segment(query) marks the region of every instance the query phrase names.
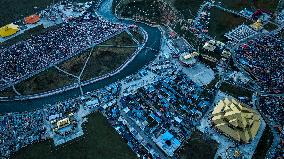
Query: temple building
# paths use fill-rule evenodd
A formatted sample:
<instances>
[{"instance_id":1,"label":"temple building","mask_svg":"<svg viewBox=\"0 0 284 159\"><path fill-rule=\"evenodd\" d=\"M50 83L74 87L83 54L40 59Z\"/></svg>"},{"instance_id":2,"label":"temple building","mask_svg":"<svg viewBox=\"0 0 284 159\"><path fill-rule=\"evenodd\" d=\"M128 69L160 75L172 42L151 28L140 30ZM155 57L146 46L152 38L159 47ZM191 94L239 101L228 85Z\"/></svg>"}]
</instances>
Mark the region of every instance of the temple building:
<instances>
[{"instance_id":1,"label":"temple building","mask_svg":"<svg viewBox=\"0 0 284 159\"><path fill-rule=\"evenodd\" d=\"M224 99L219 101L219 102L214 109L213 113L212 114L212 120L213 124L217 130L223 133L227 136L230 137L239 142L248 143L255 137L259 129L260 125L260 115L256 111L244 104L232 98L224 98Z\"/></svg>"},{"instance_id":2,"label":"temple building","mask_svg":"<svg viewBox=\"0 0 284 159\"><path fill-rule=\"evenodd\" d=\"M254 30L258 31L262 29L263 27L262 22L259 18L256 22L250 25Z\"/></svg>"},{"instance_id":3,"label":"temple building","mask_svg":"<svg viewBox=\"0 0 284 159\"><path fill-rule=\"evenodd\" d=\"M11 36L15 34L19 31L19 26L12 23L7 25L6 25L0 28L0 37L3 38Z\"/></svg>"},{"instance_id":4,"label":"temple building","mask_svg":"<svg viewBox=\"0 0 284 159\"><path fill-rule=\"evenodd\" d=\"M196 52L192 52L194 53L185 53L181 54L179 58L180 62L181 63L186 66L191 66L193 65L198 61L194 58L200 54Z\"/></svg>"}]
</instances>

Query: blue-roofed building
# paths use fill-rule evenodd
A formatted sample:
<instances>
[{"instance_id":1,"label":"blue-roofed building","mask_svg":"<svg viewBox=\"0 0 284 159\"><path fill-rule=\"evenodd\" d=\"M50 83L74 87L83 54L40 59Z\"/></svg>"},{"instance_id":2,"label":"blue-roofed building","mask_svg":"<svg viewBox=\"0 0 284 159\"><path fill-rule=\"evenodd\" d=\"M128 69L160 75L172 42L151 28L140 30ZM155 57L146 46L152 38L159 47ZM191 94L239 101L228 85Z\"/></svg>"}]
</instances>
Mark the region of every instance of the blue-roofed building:
<instances>
[{"instance_id":1,"label":"blue-roofed building","mask_svg":"<svg viewBox=\"0 0 284 159\"><path fill-rule=\"evenodd\" d=\"M196 94L195 93L192 97L195 99L198 99L199 96Z\"/></svg>"},{"instance_id":2,"label":"blue-roofed building","mask_svg":"<svg viewBox=\"0 0 284 159\"><path fill-rule=\"evenodd\" d=\"M157 117L154 113L152 113L149 115L159 123L161 123L161 118Z\"/></svg>"},{"instance_id":3,"label":"blue-roofed building","mask_svg":"<svg viewBox=\"0 0 284 159\"><path fill-rule=\"evenodd\" d=\"M176 150L181 146L181 142L176 138L168 131L166 131L166 132L158 137L155 141L158 146L169 156L173 156L175 151Z\"/></svg>"}]
</instances>

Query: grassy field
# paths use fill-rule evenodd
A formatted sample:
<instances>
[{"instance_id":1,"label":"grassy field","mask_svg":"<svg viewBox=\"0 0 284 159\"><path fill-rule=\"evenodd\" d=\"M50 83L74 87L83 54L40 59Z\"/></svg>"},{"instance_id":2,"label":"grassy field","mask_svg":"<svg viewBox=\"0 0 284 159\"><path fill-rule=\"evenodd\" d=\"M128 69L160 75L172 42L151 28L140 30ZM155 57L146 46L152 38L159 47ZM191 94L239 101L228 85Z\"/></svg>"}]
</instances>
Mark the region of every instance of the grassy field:
<instances>
[{"instance_id":1,"label":"grassy field","mask_svg":"<svg viewBox=\"0 0 284 159\"><path fill-rule=\"evenodd\" d=\"M267 10L273 12L274 12L277 7L278 1L279 0L229 0L218 0L220 1L228 8L237 10L239 11L245 8L262 9Z\"/></svg>"},{"instance_id":2,"label":"grassy field","mask_svg":"<svg viewBox=\"0 0 284 159\"><path fill-rule=\"evenodd\" d=\"M200 132L193 132L191 139L185 143L179 151L178 153L180 159L210 159L214 158L216 152L218 147L218 145L216 141L207 138Z\"/></svg>"},{"instance_id":3,"label":"grassy field","mask_svg":"<svg viewBox=\"0 0 284 159\"><path fill-rule=\"evenodd\" d=\"M125 60L134 52L136 48L120 48L112 47L114 48L108 47L99 47L94 50L94 52L88 62L82 76L82 80L86 80L99 76L103 75L117 68L121 65L122 65Z\"/></svg>"},{"instance_id":4,"label":"grassy field","mask_svg":"<svg viewBox=\"0 0 284 159\"><path fill-rule=\"evenodd\" d=\"M235 28L243 23L248 24L253 23L246 20L246 19L235 15L221 10L216 8L212 8L211 11L211 17L209 25L209 34L216 38L218 40L225 41L225 36L224 38L225 33L226 33Z\"/></svg>"},{"instance_id":5,"label":"grassy field","mask_svg":"<svg viewBox=\"0 0 284 159\"><path fill-rule=\"evenodd\" d=\"M123 32L115 37L110 39L103 43L99 45L98 47L93 49L91 57L86 66L86 70L83 73L83 79L86 80L93 78L97 76L102 75L109 72L118 67L129 57L131 53L133 53L136 48L123 48L123 46L135 46L137 45L132 39L126 32ZM59 65L60 68L70 73L75 75L79 75L82 70L83 67L92 48L85 50L83 54L81 54ZM111 45L109 46L100 46L100 45Z\"/></svg>"},{"instance_id":6,"label":"grassy field","mask_svg":"<svg viewBox=\"0 0 284 159\"><path fill-rule=\"evenodd\" d=\"M273 135L269 127L267 126L266 126L261 138L260 139L259 143L258 144L254 154L252 158L253 159L265 159L266 153L269 149L273 141Z\"/></svg>"},{"instance_id":7,"label":"grassy field","mask_svg":"<svg viewBox=\"0 0 284 159\"><path fill-rule=\"evenodd\" d=\"M120 46L124 45L122 46L127 46L136 45L136 44L128 34L127 32L122 32L122 33L113 38L110 39L103 43L102 45L111 45Z\"/></svg>"},{"instance_id":8,"label":"grassy field","mask_svg":"<svg viewBox=\"0 0 284 159\"><path fill-rule=\"evenodd\" d=\"M60 72L54 68L51 68L47 70L42 72L37 75L30 78L22 82L18 83L15 87L21 94L26 95L38 93L47 91L62 87L66 85L68 85L75 82L75 80L71 77L68 76L61 72Z\"/></svg>"},{"instance_id":9,"label":"grassy field","mask_svg":"<svg viewBox=\"0 0 284 159\"><path fill-rule=\"evenodd\" d=\"M196 16L197 13L200 6L204 1L205 0L173 0L174 2L174 6L186 19L191 18L191 19L195 16Z\"/></svg>"},{"instance_id":10,"label":"grassy field","mask_svg":"<svg viewBox=\"0 0 284 159\"><path fill-rule=\"evenodd\" d=\"M265 25L264 28L265 29L269 31L272 31L278 28L278 26L274 24L270 23L269 23Z\"/></svg>"},{"instance_id":11,"label":"grassy field","mask_svg":"<svg viewBox=\"0 0 284 159\"><path fill-rule=\"evenodd\" d=\"M47 141L31 145L24 148L17 152L11 159L133 159L137 157L135 155L124 141L110 125L104 116L97 112L90 115L87 123L84 127L85 135L82 137L76 140L59 147L54 148L52 141Z\"/></svg>"},{"instance_id":12,"label":"grassy field","mask_svg":"<svg viewBox=\"0 0 284 159\"><path fill-rule=\"evenodd\" d=\"M140 43L142 43L144 40L144 36L140 33L139 32L134 30L130 30L131 33L136 40Z\"/></svg>"},{"instance_id":13,"label":"grassy field","mask_svg":"<svg viewBox=\"0 0 284 159\"><path fill-rule=\"evenodd\" d=\"M10 86L9 88L7 88L2 91L0 91L0 97L12 97L16 95L17 95Z\"/></svg>"},{"instance_id":14,"label":"grassy field","mask_svg":"<svg viewBox=\"0 0 284 159\"><path fill-rule=\"evenodd\" d=\"M90 52L93 49L88 49L86 50L82 53L59 65L58 67L68 72L69 73L70 73L77 76L79 75L83 68L84 64L88 57Z\"/></svg>"}]
</instances>

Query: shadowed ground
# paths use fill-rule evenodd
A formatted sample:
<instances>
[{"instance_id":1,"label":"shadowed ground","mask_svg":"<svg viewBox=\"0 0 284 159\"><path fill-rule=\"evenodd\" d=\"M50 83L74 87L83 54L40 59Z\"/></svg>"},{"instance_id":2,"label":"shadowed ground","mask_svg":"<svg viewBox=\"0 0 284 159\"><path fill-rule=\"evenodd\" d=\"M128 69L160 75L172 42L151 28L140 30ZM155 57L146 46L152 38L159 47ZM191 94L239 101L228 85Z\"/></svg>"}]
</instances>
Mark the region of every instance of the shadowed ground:
<instances>
[{"instance_id":1,"label":"shadowed ground","mask_svg":"<svg viewBox=\"0 0 284 159\"><path fill-rule=\"evenodd\" d=\"M59 147L54 148L52 141L47 141L39 143L34 144L26 147L22 149L18 152L11 158L16 159L115 159L133 159L137 157L135 155L128 146L112 127L110 126L105 117L100 114L101 113L96 112L89 116L88 122L85 126L85 135L77 140L63 145Z\"/></svg>"}]
</instances>

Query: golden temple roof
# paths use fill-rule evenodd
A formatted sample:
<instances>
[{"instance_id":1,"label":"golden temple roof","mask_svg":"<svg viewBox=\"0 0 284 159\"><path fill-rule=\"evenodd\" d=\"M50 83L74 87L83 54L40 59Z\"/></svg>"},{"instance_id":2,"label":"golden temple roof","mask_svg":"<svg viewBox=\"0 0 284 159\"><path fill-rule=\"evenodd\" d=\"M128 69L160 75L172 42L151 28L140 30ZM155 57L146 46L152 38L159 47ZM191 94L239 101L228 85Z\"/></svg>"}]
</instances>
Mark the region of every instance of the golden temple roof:
<instances>
[{"instance_id":1,"label":"golden temple roof","mask_svg":"<svg viewBox=\"0 0 284 159\"><path fill-rule=\"evenodd\" d=\"M226 98L224 99L219 101L219 102L214 109L213 113L212 114L212 121L216 128L223 133L228 136L238 141L241 141L247 143L253 139L256 135L258 131L260 124L260 117L258 113L256 111L242 103L241 103L236 100L232 98Z\"/></svg>"}]
</instances>

